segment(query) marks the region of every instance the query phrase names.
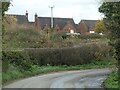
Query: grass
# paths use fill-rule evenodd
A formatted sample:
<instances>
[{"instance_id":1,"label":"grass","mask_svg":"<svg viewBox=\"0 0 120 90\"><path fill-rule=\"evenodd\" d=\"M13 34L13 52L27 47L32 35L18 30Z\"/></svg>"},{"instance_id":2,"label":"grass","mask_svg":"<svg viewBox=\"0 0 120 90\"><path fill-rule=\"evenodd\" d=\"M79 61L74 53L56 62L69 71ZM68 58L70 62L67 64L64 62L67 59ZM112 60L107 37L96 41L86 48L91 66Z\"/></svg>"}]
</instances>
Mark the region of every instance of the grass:
<instances>
[{"instance_id":1,"label":"grass","mask_svg":"<svg viewBox=\"0 0 120 90\"><path fill-rule=\"evenodd\" d=\"M114 88L118 89L119 88L120 90L118 83L118 74L117 70L116 70L112 72L104 82L105 83L103 83L105 88Z\"/></svg>"},{"instance_id":2,"label":"grass","mask_svg":"<svg viewBox=\"0 0 120 90\"><path fill-rule=\"evenodd\" d=\"M46 66L38 66L36 65L32 66L30 71L22 71L22 72L19 70L20 69L11 65L8 71L3 73L3 83L2 81L3 85L4 85L11 82L12 81L25 78L41 74L44 74L54 72L62 71L77 70L92 69L100 68L104 68L111 67L109 68L115 67L115 63L117 63L113 60L109 61L95 61L91 63L87 64L72 66L62 65L64 66L48 66L50 65Z\"/></svg>"}]
</instances>

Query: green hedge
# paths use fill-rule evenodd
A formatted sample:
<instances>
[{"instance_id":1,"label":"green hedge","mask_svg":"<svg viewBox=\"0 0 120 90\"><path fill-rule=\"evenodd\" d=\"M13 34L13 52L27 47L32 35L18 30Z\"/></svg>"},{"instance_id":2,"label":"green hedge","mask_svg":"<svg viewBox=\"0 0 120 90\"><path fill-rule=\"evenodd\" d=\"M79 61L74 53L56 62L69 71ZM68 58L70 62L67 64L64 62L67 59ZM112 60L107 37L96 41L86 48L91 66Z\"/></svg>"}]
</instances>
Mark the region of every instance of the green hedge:
<instances>
[{"instance_id":1,"label":"green hedge","mask_svg":"<svg viewBox=\"0 0 120 90\"><path fill-rule=\"evenodd\" d=\"M55 65L77 65L90 62L90 59L91 61L94 57L95 56L91 54L90 51L90 47L85 47L87 48L81 47L77 48L72 48L56 49L27 49L28 53L30 57L30 59L34 61L34 64L43 65L48 65L46 64Z\"/></svg>"},{"instance_id":2,"label":"green hedge","mask_svg":"<svg viewBox=\"0 0 120 90\"><path fill-rule=\"evenodd\" d=\"M102 36L98 34L91 34L89 35L79 35L78 38L81 39L100 39Z\"/></svg>"},{"instance_id":3,"label":"green hedge","mask_svg":"<svg viewBox=\"0 0 120 90\"><path fill-rule=\"evenodd\" d=\"M3 69L2 67L3 71L5 71L9 68L9 64L12 64L16 66L17 67L21 68L21 70L24 69L22 70L26 70L30 69L32 63L27 53L28 52L23 51L25 50L18 50L16 51L12 50L14 51L9 50L11 51L7 50L9 51L5 50L7 51L2 51L2 63Z\"/></svg>"},{"instance_id":4,"label":"green hedge","mask_svg":"<svg viewBox=\"0 0 120 90\"><path fill-rule=\"evenodd\" d=\"M88 63L92 61L93 60L99 60L105 58L109 58L110 56L109 51L111 47L107 46L109 45L104 45L90 44L86 44L86 45L78 47L72 48L55 48L57 49L53 48L54 49L50 48L52 49L45 48L47 49L26 49L26 50L28 53L30 58L33 62L34 64L41 65L48 65L46 64L55 65L78 65Z\"/></svg>"},{"instance_id":5,"label":"green hedge","mask_svg":"<svg viewBox=\"0 0 120 90\"><path fill-rule=\"evenodd\" d=\"M84 44L86 45L82 45L78 47L70 48L48 48L44 49L36 48L30 48L19 51L3 51L3 59L2 57L3 62L3 66L4 72L8 67L7 68L8 64L8 63L12 64L21 68L25 70L29 70L33 64L36 65L41 65L39 66L46 65L76 65L85 64L91 62L93 60L101 60L102 58L106 58L110 57L109 50L110 52L110 48L108 45L88 44Z\"/></svg>"}]
</instances>

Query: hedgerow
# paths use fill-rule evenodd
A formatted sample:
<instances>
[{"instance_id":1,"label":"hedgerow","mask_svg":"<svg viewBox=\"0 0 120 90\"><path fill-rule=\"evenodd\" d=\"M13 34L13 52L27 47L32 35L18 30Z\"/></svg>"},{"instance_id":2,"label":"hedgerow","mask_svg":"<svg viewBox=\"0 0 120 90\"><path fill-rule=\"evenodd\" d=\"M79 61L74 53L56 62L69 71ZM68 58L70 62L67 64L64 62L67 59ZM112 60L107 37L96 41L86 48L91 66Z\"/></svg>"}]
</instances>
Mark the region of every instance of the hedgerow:
<instances>
[{"instance_id":1,"label":"hedgerow","mask_svg":"<svg viewBox=\"0 0 120 90\"><path fill-rule=\"evenodd\" d=\"M24 69L24 70L28 70L30 69L32 65L37 65L41 66L46 65L53 65L51 66L60 65L77 65L89 63L94 60L102 60L103 58L107 58L107 59L112 56L110 54L111 47L109 47L109 46L105 44L106 45L90 44L84 44L86 45L82 45L78 47L70 48L71 47L65 48L27 48L23 50L14 51L9 50L3 51L3 57L2 59L4 64L12 64ZM3 69L5 69L2 71L6 70L6 69L8 65L4 65Z\"/></svg>"}]
</instances>

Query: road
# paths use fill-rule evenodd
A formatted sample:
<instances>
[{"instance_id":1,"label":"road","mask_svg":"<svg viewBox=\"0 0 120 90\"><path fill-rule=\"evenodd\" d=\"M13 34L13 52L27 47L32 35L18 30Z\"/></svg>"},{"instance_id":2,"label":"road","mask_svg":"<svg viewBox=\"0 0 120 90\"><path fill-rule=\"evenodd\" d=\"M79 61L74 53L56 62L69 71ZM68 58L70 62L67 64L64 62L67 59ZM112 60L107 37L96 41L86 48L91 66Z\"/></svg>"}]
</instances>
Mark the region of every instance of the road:
<instances>
[{"instance_id":1,"label":"road","mask_svg":"<svg viewBox=\"0 0 120 90\"><path fill-rule=\"evenodd\" d=\"M107 76L112 70L108 68L104 68L106 69L95 69L74 71L66 71L53 73L42 75L36 76L29 78L18 81L15 82L3 87L4 88L101 88L102 81L103 82L106 78Z\"/></svg>"}]
</instances>

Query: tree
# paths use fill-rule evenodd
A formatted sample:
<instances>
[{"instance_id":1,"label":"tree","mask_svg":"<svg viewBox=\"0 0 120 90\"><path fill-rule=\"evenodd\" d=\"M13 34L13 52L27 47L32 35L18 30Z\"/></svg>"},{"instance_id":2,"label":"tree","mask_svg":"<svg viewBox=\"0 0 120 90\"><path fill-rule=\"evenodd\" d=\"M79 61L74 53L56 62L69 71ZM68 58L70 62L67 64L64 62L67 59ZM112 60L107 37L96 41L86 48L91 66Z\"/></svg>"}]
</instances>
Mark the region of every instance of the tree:
<instances>
[{"instance_id":1,"label":"tree","mask_svg":"<svg viewBox=\"0 0 120 90\"><path fill-rule=\"evenodd\" d=\"M2 5L2 14L3 18L6 10L7 11L10 4L10 2L0 2Z\"/></svg>"},{"instance_id":2,"label":"tree","mask_svg":"<svg viewBox=\"0 0 120 90\"><path fill-rule=\"evenodd\" d=\"M4 2L0 1L0 5L2 5L2 6L2 23L4 19L5 13L5 11L7 11L10 4L10 2ZM3 22L2 24L2 34L4 34L4 27Z\"/></svg>"},{"instance_id":3,"label":"tree","mask_svg":"<svg viewBox=\"0 0 120 90\"><path fill-rule=\"evenodd\" d=\"M99 22L98 20L95 26L95 32L98 33L104 33L102 34L108 33L108 29L107 29L103 20L99 20Z\"/></svg>"},{"instance_id":4,"label":"tree","mask_svg":"<svg viewBox=\"0 0 120 90\"><path fill-rule=\"evenodd\" d=\"M104 13L105 17L104 19L103 19L108 30L110 30L110 39L113 46L115 47L116 51L117 60L120 60L120 55L119 57L120 54L120 50L119 52L119 56L118 53L118 49L119 51L118 47L120 47L120 45L117 44L120 44L119 42L120 40L120 2L105 2L100 6L99 11L103 13Z\"/></svg>"},{"instance_id":5,"label":"tree","mask_svg":"<svg viewBox=\"0 0 120 90\"><path fill-rule=\"evenodd\" d=\"M118 74L120 75L120 1L118 2L105 2L100 6L99 11L102 13L104 13L105 17L103 20L104 20L105 24L106 25L108 30L110 30L110 38L111 42L110 42L113 47L115 48L115 52L116 60L118 60L118 66L119 72L118 70L119 73ZM119 80L119 84L120 82L120 77L118 78Z\"/></svg>"}]
</instances>

